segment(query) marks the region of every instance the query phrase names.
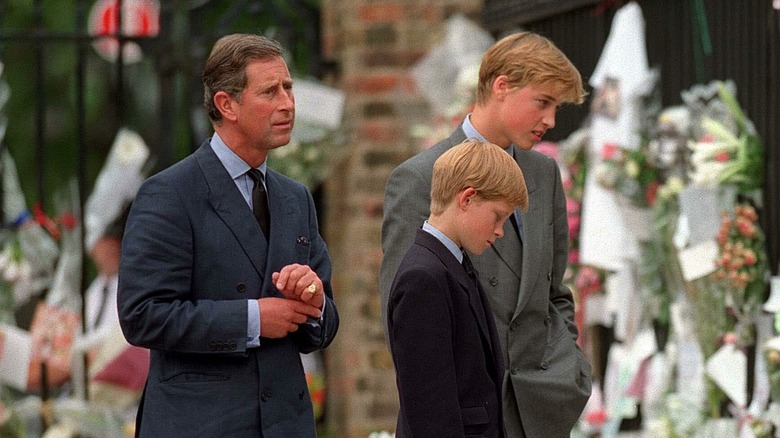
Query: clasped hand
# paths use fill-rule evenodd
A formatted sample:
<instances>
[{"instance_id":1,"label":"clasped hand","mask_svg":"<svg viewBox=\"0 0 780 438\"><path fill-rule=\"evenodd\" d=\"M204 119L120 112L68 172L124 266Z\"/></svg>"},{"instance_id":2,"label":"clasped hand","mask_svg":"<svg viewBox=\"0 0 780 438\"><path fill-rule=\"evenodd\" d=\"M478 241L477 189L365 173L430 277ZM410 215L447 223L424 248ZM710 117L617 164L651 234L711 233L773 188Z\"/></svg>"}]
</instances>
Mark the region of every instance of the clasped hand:
<instances>
[{"instance_id":1,"label":"clasped hand","mask_svg":"<svg viewBox=\"0 0 780 438\"><path fill-rule=\"evenodd\" d=\"M258 303L260 311L261 331L261 336L269 338L281 338L298 329L299 325L304 323L310 318L320 318L324 299L322 282L316 273L307 265L293 264L284 267L278 272L272 273L272 281L285 298L272 297L259 299Z\"/></svg>"}]
</instances>

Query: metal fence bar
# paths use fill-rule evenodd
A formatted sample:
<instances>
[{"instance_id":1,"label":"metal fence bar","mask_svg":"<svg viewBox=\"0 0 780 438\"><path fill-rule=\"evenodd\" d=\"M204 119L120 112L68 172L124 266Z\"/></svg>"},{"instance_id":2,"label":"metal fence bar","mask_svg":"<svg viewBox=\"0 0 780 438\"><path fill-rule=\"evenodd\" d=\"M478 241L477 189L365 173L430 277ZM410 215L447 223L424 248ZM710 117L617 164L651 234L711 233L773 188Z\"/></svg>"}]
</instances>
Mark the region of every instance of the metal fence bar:
<instances>
[{"instance_id":1,"label":"metal fence bar","mask_svg":"<svg viewBox=\"0 0 780 438\"><path fill-rule=\"evenodd\" d=\"M86 178L87 137L86 120L86 110L85 99L87 46L86 48L86 39L80 38L75 41L76 63L76 68L75 72L76 80L75 100L76 106L76 134L78 161L77 176L80 213L82 220L81 254L86 254L86 250L83 236L87 233L83 225L85 214L84 208L87 187ZM85 260L83 261L80 276L82 302L81 315L83 332L87 332L86 298L87 272ZM84 0L75 0L75 28L80 37L86 27L86 6ZM90 399L88 373L90 363L86 353L81 356L83 370L83 392L82 396L85 401Z\"/></svg>"},{"instance_id":2,"label":"metal fence bar","mask_svg":"<svg viewBox=\"0 0 780 438\"><path fill-rule=\"evenodd\" d=\"M34 44L35 48L35 63L36 69L35 73L36 85L36 157L38 172L36 176L37 182L37 200L42 203L45 198L46 193L44 189L45 161L45 145L46 141L45 136L46 114L45 79L45 71L46 65L44 57L45 46L41 40L35 40ZM43 4L42 0L34 0L34 30L40 31L44 28L43 19Z\"/></svg>"}]
</instances>

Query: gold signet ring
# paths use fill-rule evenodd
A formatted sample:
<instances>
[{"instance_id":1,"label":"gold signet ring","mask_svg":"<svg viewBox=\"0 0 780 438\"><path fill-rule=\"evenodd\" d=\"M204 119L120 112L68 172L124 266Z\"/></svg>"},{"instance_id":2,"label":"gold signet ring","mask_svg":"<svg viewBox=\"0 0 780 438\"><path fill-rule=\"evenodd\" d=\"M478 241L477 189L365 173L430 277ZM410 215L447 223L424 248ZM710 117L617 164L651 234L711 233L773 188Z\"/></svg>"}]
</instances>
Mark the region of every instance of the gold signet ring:
<instances>
[{"instance_id":1,"label":"gold signet ring","mask_svg":"<svg viewBox=\"0 0 780 438\"><path fill-rule=\"evenodd\" d=\"M314 284L312 284L308 286L307 291L312 294L315 294L317 290L317 286Z\"/></svg>"}]
</instances>

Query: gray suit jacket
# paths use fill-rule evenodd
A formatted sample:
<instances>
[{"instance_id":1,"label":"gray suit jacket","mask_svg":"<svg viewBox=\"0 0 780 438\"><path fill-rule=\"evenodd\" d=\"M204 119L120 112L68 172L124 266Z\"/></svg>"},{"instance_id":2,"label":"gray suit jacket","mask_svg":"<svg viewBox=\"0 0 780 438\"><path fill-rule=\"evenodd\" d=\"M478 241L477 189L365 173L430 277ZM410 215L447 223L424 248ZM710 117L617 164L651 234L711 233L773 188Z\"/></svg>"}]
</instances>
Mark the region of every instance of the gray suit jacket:
<instances>
[{"instance_id":1,"label":"gray suit jacket","mask_svg":"<svg viewBox=\"0 0 780 438\"><path fill-rule=\"evenodd\" d=\"M511 222L506 220L504 237L481 255L471 257L491 304L505 361L504 392L504 415L509 435L513 437L567 437L578 419L591 392L590 365L576 343L578 334L574 319L574 306L572 293L562 282L568 256L568 230L565 200L559 169L553 159L534 151L524 151L512 145L512 152L524 174L529 194L529 210L522 214L523 246ZM402 163L391 174L386 186L382 232L383 259L380 280L382 317L386 319L386 310L391 283L404 253L412 245L416 230L429 215L430 193L433 163L442 153L466 138L459 127L451 136Z\"/></svg>"},{"instance_id":2,"label":"gray suit jacket","mask_svg":"<svg viewBox=\"0 0 780 438\"><path fill-rule=\"evenodd\" d=\"M139 190L130 212L123 241L119 278L118 307L122 329L129 343L151 349L150 368L138 417L137 433L144 437L316 437L314 416L299 354L325 348L335 336L339 321L330 286L331 264L325 244L319 235L313 200L305 186L269 169L266 178L271 216L271 240L267 242L246 202L207 141L192 155L147 180ZM271 280L272 273L291 263L309 264L323 281L327 301L322 321L301 325L298 331L281 339L261 339L261 347L247 349L247 300L281 295Z\"/></svg>"}]
</instances>

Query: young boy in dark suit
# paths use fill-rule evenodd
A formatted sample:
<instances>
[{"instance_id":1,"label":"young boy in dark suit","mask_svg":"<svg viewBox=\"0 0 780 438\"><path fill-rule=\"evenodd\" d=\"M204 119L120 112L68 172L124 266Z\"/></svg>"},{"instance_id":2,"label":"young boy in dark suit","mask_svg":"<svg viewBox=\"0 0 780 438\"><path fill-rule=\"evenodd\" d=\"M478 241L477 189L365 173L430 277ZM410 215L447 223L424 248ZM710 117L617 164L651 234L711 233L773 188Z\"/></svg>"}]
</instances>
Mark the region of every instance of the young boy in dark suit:
<instances>
[{"instance_id":1,"label":"young boy in dark suit","mask_svg":"<svg viewBox=\"0 0 780 438\"><path fill-rule=\"evenodd\" d=\"M477 141L467 141L443 153L434 164L431 191L431 214L417 233L413 245L406 253L396 274L390 293L388 312L389 342L395 366L400 405L396 434L397 438L414 437L463 437L467 436L506 437L502 414L501 389L503 374L503 359L489 302L465 251L479 255L502 236L504 222L519 208L526 209L528 196L522 172L510 155L494 144Z\"/></svg>"}]
</instances>

